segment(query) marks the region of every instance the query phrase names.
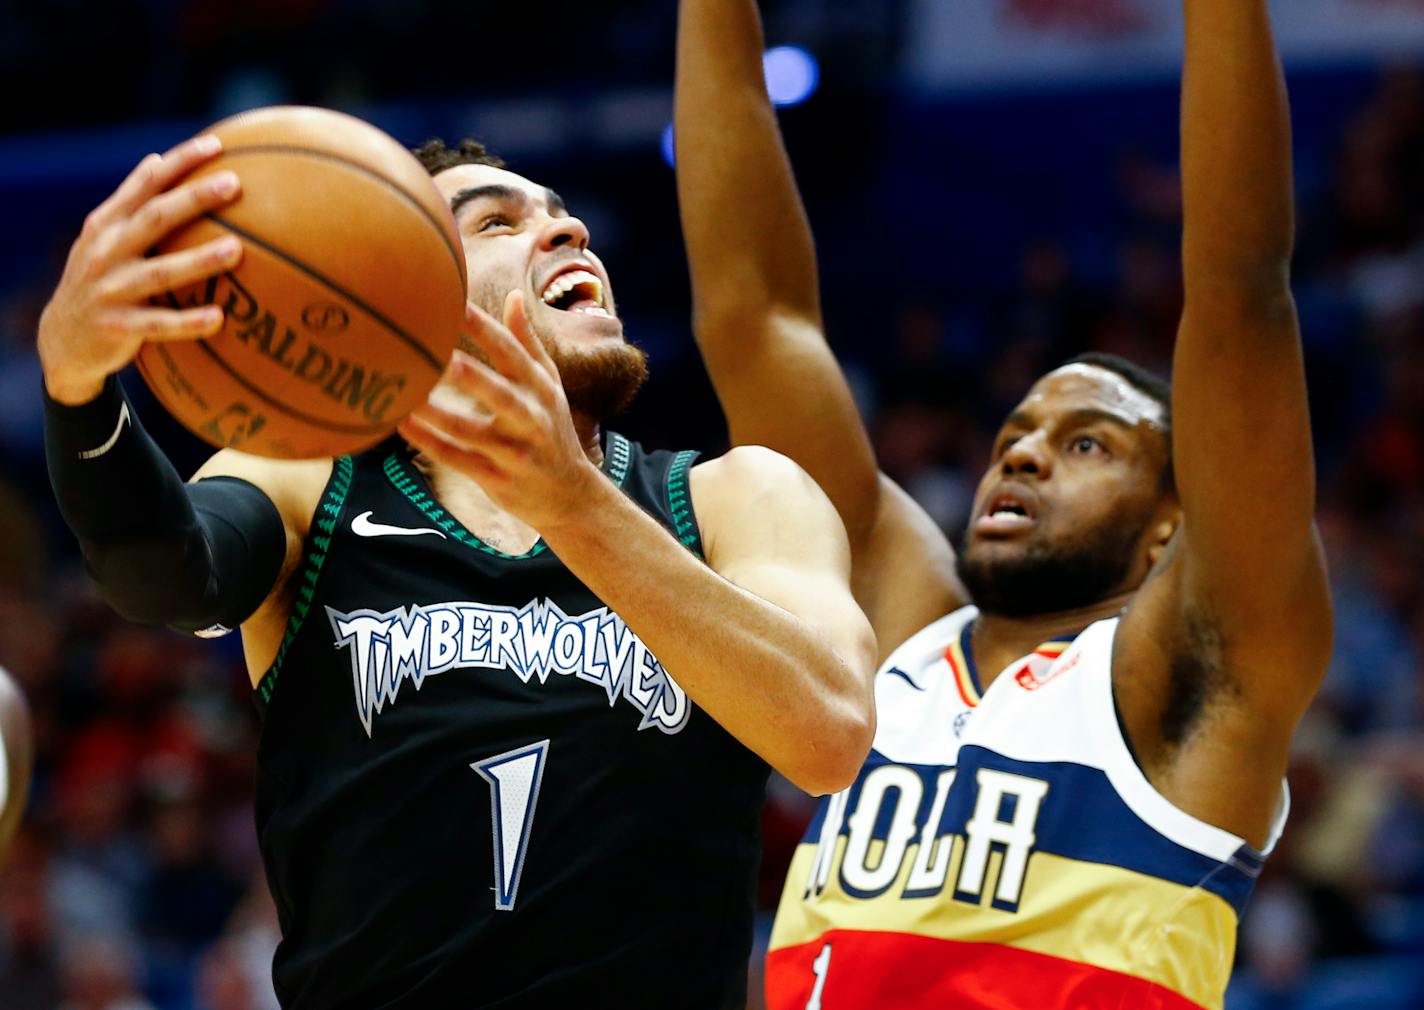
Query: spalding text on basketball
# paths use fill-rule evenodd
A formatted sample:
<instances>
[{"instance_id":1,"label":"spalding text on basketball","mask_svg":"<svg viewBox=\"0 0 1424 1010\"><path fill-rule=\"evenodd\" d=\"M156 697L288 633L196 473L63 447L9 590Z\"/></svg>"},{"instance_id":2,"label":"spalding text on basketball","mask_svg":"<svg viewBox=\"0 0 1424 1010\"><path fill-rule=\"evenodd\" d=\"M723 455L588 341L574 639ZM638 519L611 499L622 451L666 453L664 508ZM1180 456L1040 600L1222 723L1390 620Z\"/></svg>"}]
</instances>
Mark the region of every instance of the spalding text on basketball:
<instances>
[{"instance_id":1,"label":"spalding text on basketball","mask_svg":"<svg viewBox=\"0 0 1424 1010\"><path fill-rule=\"evenodd\" d=\"M386 414L407 382L405 374L389 374L349 360L315 342L306 335L308 325L293 326L279 319L230 273L208 280L200 297L190 297L187 304L220 304L237 339L334 401L373 424L387 422ZM327 316L326 323L336 323L336 316ZM345 328L333 325L332 332Z\"/></svg>"}]
</instances>

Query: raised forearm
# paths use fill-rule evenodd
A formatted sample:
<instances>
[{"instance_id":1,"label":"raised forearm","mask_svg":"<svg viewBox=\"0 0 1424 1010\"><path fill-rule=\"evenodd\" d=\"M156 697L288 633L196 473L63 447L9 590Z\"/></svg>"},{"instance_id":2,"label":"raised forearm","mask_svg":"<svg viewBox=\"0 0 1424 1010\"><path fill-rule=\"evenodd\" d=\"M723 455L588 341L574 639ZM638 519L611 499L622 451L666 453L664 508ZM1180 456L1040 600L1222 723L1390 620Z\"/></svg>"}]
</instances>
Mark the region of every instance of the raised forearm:
<instances>
[{"instance_id":1,"label":"raised forearm","mask_svg":"<svg viewBox=\"0 0 1424 1010\"><path fill-rule=\"evenodd\" d=\"M1204 621L1214 629L1219 667L1231 672L1242 708L1271 747L1284 743L1323 674L1330 641L1330 611L1321 550L1313 525L1315 491L1309 408L1300 335L1288 278L1294 233L1290 127L1284 83L1264 0L1187 0L1187 58L1183 103L1184 266L1185 304L1173 365L1173 452L1178 496L1184 512L1180 561L1173 566L1180 589L1176 611L1183 642Z\"/></svg>"},{"instance_id":2,"label":"raised forearm","mask_svg":"<svg viewBox=\"0 0 1424 1010\"><path fill-rule=\"evenodd\" d=\"M845 656L832 629L818 628L726 580L696 558L607 480L598 476L575 523L541 530L552 551L601 599L628 624L694 702L734 736L797 785L813 793L836 791L853 780L869 742L868 653Z\"/></svg>"},{"instance_id":3,"label":"raised forearm","mask_svg":"<svg viewBox=\"0 0 1424 1010\"><path fill-rule=\"evenodd\" d=\"M678 190L693 286L695 311L699 318L742 317L769 307L819 320L818 282L813 240L766 89L762 61L763 38L755 0L682 0L678 33L675 126ZM744 339L755 339L756 333L742 333Z\"/></svg>"},{"instance_id":4,"label":"raised forearm","mask_svg":"<svg viewBox=\"0 0 1424 1010\"><path fill-rule=\"evenodd\" d=\"M812 237L765 85L762 61L763 38L755 0L682 0L679 25L676 104L677 180L694 297L694 331L725 414L733 445L766 445L794 459L818 482L841 514L856 558L863 558L878 509L878 473L870 443L848 385L824 337L820 311L817 267Z\"/></svg>"},{"instance_id":5,"label":"raised forearm","mask_svg":"<svg viewBox=\"0 0 1424 1010\"><path fill-rule=\"evenodd\" d=\"M198 631L219 624L233 629L258 607L275 581L284 557L286 538L281 517L265 494L246 482L222 480L185 485L163 453L142 428L115 377L110 377L94 402L70 407L48 400L44 416L47 463L60 511L79 541L88 568L108 601L128 620Z\"/></svg>"},{"instance_id":6,"label":"raised forearm","mask_svg":"<svg viewBox=\"0 0 1424 1010\"><path fill-rule=\"evenodd\" d=\"M1182 163L1185 215L1184 266L1188 302L1231 303L1249 311L1254 304L1269 312L1288 290L1289 262L1294 240L1293 192L1290 121L1284 81L1272 34L1266 0L1185 0L1186 52L1182 105Z\"/></svg>"}]
</instances>

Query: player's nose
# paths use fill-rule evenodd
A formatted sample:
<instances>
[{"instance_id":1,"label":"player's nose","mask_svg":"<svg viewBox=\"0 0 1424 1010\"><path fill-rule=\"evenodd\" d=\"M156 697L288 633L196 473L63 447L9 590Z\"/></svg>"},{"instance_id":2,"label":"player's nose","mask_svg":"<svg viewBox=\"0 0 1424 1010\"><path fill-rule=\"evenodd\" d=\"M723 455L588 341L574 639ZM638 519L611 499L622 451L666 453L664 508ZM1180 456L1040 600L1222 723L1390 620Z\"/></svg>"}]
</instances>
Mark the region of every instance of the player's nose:
<instances>
[{"instance_id":1,"label":"player's nose","mask_svg":"<svg viewBox=\"0 0 1424 1010\"><path fill-rule=\"evenodd\" d=\"M571 216L552 218L546 223L540 234L540 249L547 251L566 246L571 246L581 251L587 249L590 241L589 230L581 219Z\"/></svg>"},{"instance_id":2,"label":"player's nose","mask_svg":"<svg viewBox=\"0 0 1424 1010\"><path fill-rule=\"evenodd\" d=\"M1034 476L1044 479L1051 474L1052 463L1046 436L1040 432L1033 432L1014 441L1004 453L1001 462L1001 466L1004 476Z\"/></svg>"}]
</instances>

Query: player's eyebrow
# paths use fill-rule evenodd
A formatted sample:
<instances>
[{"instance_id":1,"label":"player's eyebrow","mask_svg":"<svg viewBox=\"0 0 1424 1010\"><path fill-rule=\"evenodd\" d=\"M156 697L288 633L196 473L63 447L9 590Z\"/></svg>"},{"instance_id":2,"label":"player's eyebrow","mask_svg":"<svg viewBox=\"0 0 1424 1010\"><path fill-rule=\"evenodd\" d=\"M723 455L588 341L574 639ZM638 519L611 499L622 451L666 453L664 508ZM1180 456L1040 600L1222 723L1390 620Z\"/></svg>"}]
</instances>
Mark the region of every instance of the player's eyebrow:
<instances>
[{"instance_id":1,"label":"player's eyebrow","mask_svg":"<svg viewBox=\"0 0 1424 1010\"><path fill-rule=\"evenodd\" d=\"M1127 430L1136 429L1137 423L1119 413L1101 408L1083 407L1076 408L1068 413L1065 418L1068 423L1076 425L1103 422Z\"/></svg>"},{"instance_id":2,"label":"player's eyebrow","mask_svg":"<svg viewBox=\"0 0 1424 1010\"><path fill-rule=\"evenodd\" d=\"M526 192L517 187L496 183L462 189L456 193L450 202L452 215L458 216L463 207L476 200L487 198L522 204L526 207L532 202ZM545 188L544 192L547 208L551 216L568 216L568 210L564 199L551 189Z\"/></svg>"},{"instance_id":3,"label":"player's eyebrow","mask_svg":"<svg viewBox=\"0 0 1424 1010\"><path fill-rule=\"evenodd\" d=\"M463 207L473 201L486 198L491 198L511 202L526 204L530 203L528 195L516 187L502 184L489 184L459 190L449 202L452 214L457 216Z\"/></svg>"},{"instance_id":4,"label":"player's eyebrow","mask_svg":"<svg viewBox=\"0 0 1424 1010\"><path fill-rule=\"evenodd\" d=\"M1119 413L1098 407L1079 407L1070 411L1062 417L1061 421L1069 425L1075 425L1102 422L1127 430L1135 429L1136 424ZM1033 429L1037 424L1037 418L1029 411L1020 409L1012 412L1002 425L1002 429L1015 428Z\"/></svg>"}]
</instances>

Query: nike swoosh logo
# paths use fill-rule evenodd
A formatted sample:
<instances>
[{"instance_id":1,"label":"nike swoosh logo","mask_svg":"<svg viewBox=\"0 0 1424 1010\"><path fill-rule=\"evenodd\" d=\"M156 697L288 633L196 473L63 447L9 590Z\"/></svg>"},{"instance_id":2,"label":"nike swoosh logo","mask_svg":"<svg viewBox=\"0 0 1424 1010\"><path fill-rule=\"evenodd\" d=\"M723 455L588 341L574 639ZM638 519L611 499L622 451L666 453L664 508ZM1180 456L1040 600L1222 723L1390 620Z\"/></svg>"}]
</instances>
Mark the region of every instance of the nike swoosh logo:
<instances>
[{"instance_id":1,"label":"nike swoosh logo","mask_svg":"<svg viewBox=\"0 0 1424 1010\"><path fill-rule=\"evenodd\" d=\"M432 528L404 528L370 521L371 511L367 511L353 518L351 525L352 532L362 537L399 536L415 536L425 534L433 534L445 539L447 535L439 530Z\"/></svg>"},{"instance_id":2,"label":"nike swoosh logo","mask_svg":"<svg viewBox=\"0 0 1424 1010\"><path fill-rule=\"evenodd\" d=\"M131 422L128 404L123 402L115 429L109 439L95 449L78 452L78 458L82 460L91 460L107 454L117 442L125 425Z\"/></svg>"}]
</instances>

